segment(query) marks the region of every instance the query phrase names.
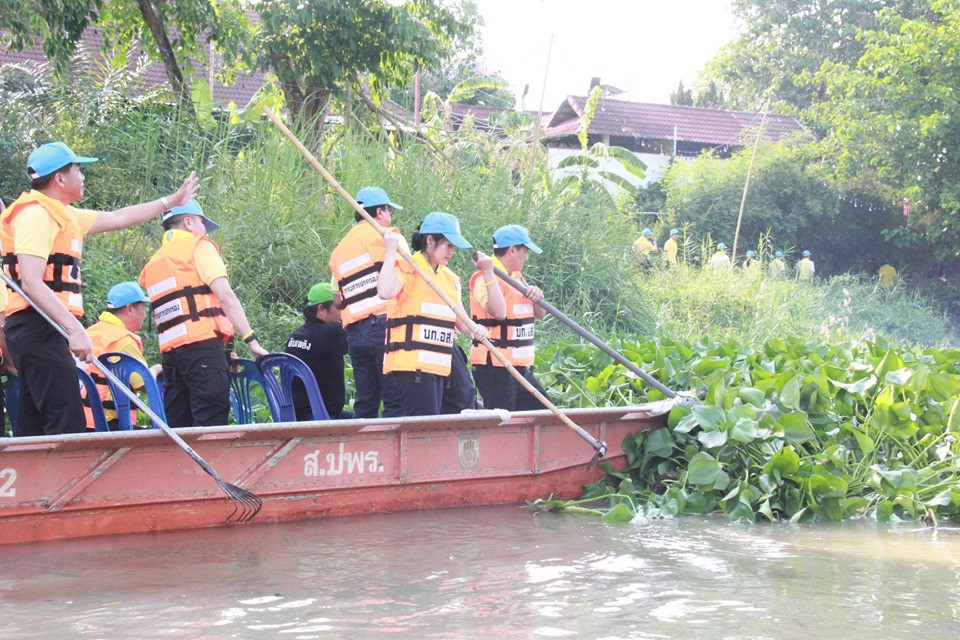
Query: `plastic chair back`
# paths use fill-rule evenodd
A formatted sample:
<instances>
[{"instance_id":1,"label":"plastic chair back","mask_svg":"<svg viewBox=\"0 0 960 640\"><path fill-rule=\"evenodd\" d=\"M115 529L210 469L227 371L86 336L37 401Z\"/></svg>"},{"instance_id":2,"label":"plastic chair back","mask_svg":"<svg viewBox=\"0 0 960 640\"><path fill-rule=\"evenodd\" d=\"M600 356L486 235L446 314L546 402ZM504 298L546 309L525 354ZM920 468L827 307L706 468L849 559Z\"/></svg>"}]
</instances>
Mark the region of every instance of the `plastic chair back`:
<instances>
[{"instance_id":1,"label":"plastic chair back","mask_svg":"<svg viewBox=\"0 0 960 640\"><path fill-rule=\"evenodd\" d=\"M144 383L144 389L147 395L147 403L152 411L166 423L166 418L161 394L155 378L146 365L141 361L127 354L112 352L102 354L98 359L122 382L129 386L132 375L139 374ZM131 424L130 414L131 401L123 391L115 387L114 383L107 381L116 409L120 430L131 430L135 427ZM160 428L154 423L153 428Z\"/></svg>"},{"instance_id":2,"label":"plastic chair back","mask_svg":"<svg viewBox=\"0 0 960 640\"><path fill-rule=\"evenodd\" d=\"M239 371L235 373L231 372L230 389L230 397L237 424L254 424L254 418L252 388L254 384L259 385L266 395L266 386L264 379L255 361L248 359L241 359L231 362L231 370L239 366Z\"/></svg>"},{"instance_id":3,"label":"plastic chair back","mask_svg":"<svg viewBox=\"0 0 960 640\"><path fill-rule=\"evenodd\" d=\"M314 375L307 365L297 357L283 352L260 357L256 363L263 377L267 398L274 420L278 422L293 422L297 420L293 401L292 386L294 378L300 378L306 390L314 420L330 420Z\"/></svg>"},{"instance_id":4,"label":"plastic chair back","mask_svg":"<svg viewBox=\"0 0 960 640\"><path fill-rule=\"evenodd\" d=\"M5 407L11 423L12 433L16 433L16 427L18 414L19 392L20 384L18 375L10 373L2 374L2 382ZM0 427L2 427L2 416L0 416Z\"/></svg>"},{"instance_id":5,"label":"plastic chair back","mask_svg":"<svg viewBox=\"0 0 960 640\"><path fill-rule=\"evenodd\" d=\"M106 432L110 430L106 419L102 402L95 382L91 376L84 367L76 366L78 380L85 390L86 394L86 398L90 408L94 422L95 432Z\"/></svg>"}]
</instances>

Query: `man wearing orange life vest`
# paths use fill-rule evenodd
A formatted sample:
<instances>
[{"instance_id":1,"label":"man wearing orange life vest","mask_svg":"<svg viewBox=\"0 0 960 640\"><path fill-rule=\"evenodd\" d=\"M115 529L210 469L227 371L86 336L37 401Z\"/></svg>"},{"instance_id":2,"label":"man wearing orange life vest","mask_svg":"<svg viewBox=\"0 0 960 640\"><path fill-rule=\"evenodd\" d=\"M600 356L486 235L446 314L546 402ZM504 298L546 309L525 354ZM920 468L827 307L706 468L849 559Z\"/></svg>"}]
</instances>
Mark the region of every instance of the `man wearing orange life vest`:
<instances>
[{"instance_id":1,"label":"man wearing orange life vest","mask_svg":"<svg viewBox=\"0 0 960 640\"><path fill-rule=\"evenodd\" d=\"M218 228L217 224L205 216L199 203L192 199L184 205L175 207L163 214L164 231L162 245L142 270L139 280L150 298L157 329L165 381L164 404L168 424L173 427L226 425L229 413L229 369L225 345L236 329L256 357L267 355L250 326L242 306L231 288L219 248L206 234Z\"/></svg>"},{"instance_id":2,"label":"man wearing orange life vest","mask_svg":"<svg viewBox=\"0 0 960 640\"><path fill-rule=\"evenodd\" d=\"M377 296L379 274L384 263L384 238L355 211L355 224L332 252L328 265L339 290L342 310L341 322L347 335L348 350L353 370L356 393L353 408L356 418L378 418L382 400L384 407L383 417L399 417L402 404L398 391L383 382L383 370L387 301ZM399 229L391 226L393 212L403 210L400 205L393 203L382 188L368 186L357 192L356 201L385 229L399 235Z\"/></svg>"},{"instance_id":3,"label":"man wearing orange life vest","mask_svg":"<svg viewBox=\"0 0 960 640\"><path fill-rule=\"evenodd\" d=\"M106 310L101 313L97 323L87 329L93 345L93 354L95 358L105 353L124 353L144 362L142 339L135 333L142 328L146 315L146 305L150 300L136 282L122 282L112 287L107 294ZM87 370L96 382L107 422L111 432L119 428L117 413L106 379L94 365L89 364ZM88 402L84 398L84 409L87 419L87 430L94 430L94 421ZM135 374L131 377L131 385L135 391L145 386L139 375ZM136 425L136 409L131 409L131 422ZM155 376L160 369L159 365L154 365L151 369Z\"/></svg>"},{"instance_id":4,"label":"man wearing orange life vest","mask_svg":"<svg viewBox=\"0 0 960 640\"><path fill-rule=\"evenodd\" d=\"M536 304L544 295L537 286L529 286L524 294L509 285L478 271L471 279L470 290L471 315L475 322L489 328L491 335L490 340L524 378L546 396L546 392L533 375L531 368L534 362L534 321L544 316L544 310ZM513 410L533 410L541 407L540 402L517 382L498 359L494 358L484 345L475 343L471 352L473 375L486 408ZM541 253L541 249L531 241L528 230L521 225L509 225L498 228L493 236L495 265L518 281L526 284L521 273L530 252Z\"/></svg>"},{"instance_id":5,"label":"man wearing orange life vest","mask_svg":"<svg viewBox=\"0 0 960 640\"><path fill-rule=\"evenodd\" d=\"M20 372L19 416L16 435L29 436L85 432L85 422L72 353L83 361L90 361L93 345L79 319L83 314L80 267L83 239L86 234L125 229L157 216L170 207L184 203L194 196L200 184L193 172L173 195L110 212L82 210L69 206L83 197L84 178L79 165L95 162L97 158L79 157L62 142L44 144L29 155L27 168L32 190L24 193L0 215L0 243L4 270L43 311L66 330L68 338L64 339L18 294L9 291L5 329L8 345Z\"/></svg>"},{"instance_id":6,"label":"man wearing orange life vest","mask_svg":"<svg viewBox=\"0 0 960 640\"><path fill-rule=\"evenodd\" d=\"M402 238L398 233L388 232L384 237L385 252L378 282L378 296L388 301L386 344L383 365L384 379L399 390L403 405L402 416L438 415L441 410L444 382L451 372L455 329L468 334L469 329L409 263L397 260L397 248ZM458 221L452 214L434 211L426 216L410 244L416 252L412 257L420 267L432 274L433 280L447 296L459 306L461 298L460 279L447 266L457 248L473 248L461 235ZM478 325L472 337L479 341L490 333ZM492 260L480 253L477 262L488 261L487 269L492 275Z\"/></svg>"}]
</instances>

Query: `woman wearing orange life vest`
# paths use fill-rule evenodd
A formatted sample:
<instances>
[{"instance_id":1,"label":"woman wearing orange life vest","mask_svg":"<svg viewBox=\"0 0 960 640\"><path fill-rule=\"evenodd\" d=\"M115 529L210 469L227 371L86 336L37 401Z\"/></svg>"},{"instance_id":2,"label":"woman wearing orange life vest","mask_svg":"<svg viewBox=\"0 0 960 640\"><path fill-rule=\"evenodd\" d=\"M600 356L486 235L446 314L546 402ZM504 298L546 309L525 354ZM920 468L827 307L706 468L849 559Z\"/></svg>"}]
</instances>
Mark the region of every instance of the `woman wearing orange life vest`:
<instances>
[{"instance_id":1,"label":"woman wearing orange life vest","mask_svg":"<svg viewBox=\"0 0 960 640\"><path fill-rule=\"evenodd\" d=\"M455 329L470 334L468 328L419 274L406 262L397 260L397 246L401 239L399 234L389 232L384 235L385 254L378 284L378 296L391 301L387 309L387 334L383 369L386 383L395 386L403 400L402 416L440 414L444 379L450 375ZM473 248L461 235L458 221L452 214L434 211L426 217L412 239L413 260L433 275L433 279L450 299L455 301L462 313L460 279L447 266L457 248L468 249ZM480 253L476 264L492 276L492 259ZM472 337L476 340L485 339L489 334L485 328L478 326Z\"/></svg>"}]
</instances>

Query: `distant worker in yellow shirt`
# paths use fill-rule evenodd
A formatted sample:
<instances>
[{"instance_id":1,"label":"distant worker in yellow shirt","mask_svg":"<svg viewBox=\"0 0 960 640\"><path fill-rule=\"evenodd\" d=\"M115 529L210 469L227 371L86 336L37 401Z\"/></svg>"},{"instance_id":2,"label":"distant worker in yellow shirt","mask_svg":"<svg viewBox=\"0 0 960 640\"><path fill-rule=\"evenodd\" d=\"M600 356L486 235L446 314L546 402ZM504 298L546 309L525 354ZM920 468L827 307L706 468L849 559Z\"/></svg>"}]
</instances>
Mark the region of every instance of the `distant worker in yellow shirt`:
<instances>
[{"instance_id":1,"label":"distant worker in yellow shirt","mask_svg":"<svg viewBox=\"0 0 960 640\"><path fill-rule=\"evenodd\" d=\"M755 250L747 250L745 254L746 257L742 266L744 273L754 276L758 275L760 270L760 263L756 256Z\"/></svg>"},{"instance_id":2,"label":"distant worker in yellow shirt","mask_svg":"<svg viewBox=\"0 0 960 640\"><path fill-rule=\"evenodd\" d=\"M879 268L878 273L880 284L884 289L891 289L896 285L898 274L896 268L889 264L884 264Z\"/></svg>"},{"instance_id":3,"label":"distant worker in yellow shirt","mask_svg":"<svg viewBox=\"0 0 960 640\"><path fill-rule=\"evenodd\" d=\"M657 252L656 241L651 230L648 228L643 229L641 237L636 240L633 245L633 250L640 264L644 266L650 266L650 260L649 256L653 253Z\"/></svg>"},{"instance_id":4,"label":"distant worker in yellow shirt","mask_svg":"<svg viewBox=\"0 0 960 640\"><path fill-rule=\"evenodd\" d=\"M812 253L808 250L803 250L802 255L802 259L798 262L796 267L797 273L797 278L800 280L812 280L815 275L815 264L811 257Z\"/></svg>"},{"instance_id":5,"label":"distant worker in yellow shirt","mask_svg":"<svg viewBox=\"0 0 960 640\"><path fill-rule=\"evenodd\" d=\"M674 228L670 232L670 237L665 242L663 248L663 266L677 266L678 246L678 229Z\"/></svg>"},{"instance_id":6,"label":"distant worker in yellow shirt","mask_svg":"<svg viewBox=\"0 0 960 640\"><path fill-rule=\"evenodd\" d=\"M769 266L769 272L772 277L777 278L781 278L786 274L787 268L784 258L784 252L779 250L774 253L774 259Z\"/></svg>"},{"instance_id":7,"label":"distant worker in yellow shirt","mask_svg":"<svg viewBox=\"0 0 960 640\"><path fill-rule=\"evenodd\" d=\"M716 251L712 256L708 264L708 268L716 270L731 269L731 261L729 257L726 253L726 247L725 243L721 242L716 245Z\"/></svg>"}]
</instances>

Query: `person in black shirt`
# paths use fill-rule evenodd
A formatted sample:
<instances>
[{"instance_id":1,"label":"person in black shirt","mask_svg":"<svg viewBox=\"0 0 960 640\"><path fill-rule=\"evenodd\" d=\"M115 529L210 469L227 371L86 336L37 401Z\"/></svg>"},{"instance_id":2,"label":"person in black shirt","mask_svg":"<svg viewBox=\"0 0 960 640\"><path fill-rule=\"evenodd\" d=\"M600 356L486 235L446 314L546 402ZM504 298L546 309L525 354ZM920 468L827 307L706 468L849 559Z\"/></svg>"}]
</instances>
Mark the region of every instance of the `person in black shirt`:
<instances>
[{"instance_id":1,"label":"person in black shirt","mask_svg":"<svg viewBox=\"0 0 960 640\"><path fill-rule=\"evenodd\" d=\"M344 419L353 417L352 413L343 409L345 402L344 357L347 353L346 333L341 324L341 311L333 301L332 286L328 283L319 283L310 288L304 309L305 323L296 329L289 338L285 351L303 360L314 374L327 411L332 419ZM313 419L308 398L303 385L298 379L293 382L293 398L296 415L299 422Z\"/></svg>"}]
</instances>

